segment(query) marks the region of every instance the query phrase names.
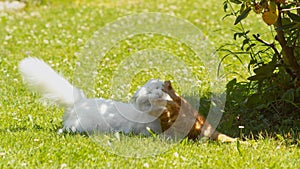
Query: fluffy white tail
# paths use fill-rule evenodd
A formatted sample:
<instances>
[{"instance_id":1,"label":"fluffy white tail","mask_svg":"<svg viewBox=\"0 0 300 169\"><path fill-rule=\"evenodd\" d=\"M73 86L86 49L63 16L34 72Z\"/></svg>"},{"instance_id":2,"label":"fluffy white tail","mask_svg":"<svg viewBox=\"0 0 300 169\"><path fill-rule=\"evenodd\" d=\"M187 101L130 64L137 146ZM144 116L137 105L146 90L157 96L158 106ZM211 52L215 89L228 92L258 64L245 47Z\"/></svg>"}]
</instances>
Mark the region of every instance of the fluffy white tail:
<instances>
[{"instance_id":1,"label":"fluffy white tail","mask_svg":"<svg viewBox=\"0 0 300 169\"><path fill-rule=\"evenodd\" d=\"M41 93L44 97L56 102L58 104L62 106L67 107L73 105L77 101L84 97L81 91L72 85L65 79L56 72L48 65L44 61L34 58L29 57L24 59L20 62L19 67L21 73L26 83L36 91Z\"/></svg>"}]
</instances>

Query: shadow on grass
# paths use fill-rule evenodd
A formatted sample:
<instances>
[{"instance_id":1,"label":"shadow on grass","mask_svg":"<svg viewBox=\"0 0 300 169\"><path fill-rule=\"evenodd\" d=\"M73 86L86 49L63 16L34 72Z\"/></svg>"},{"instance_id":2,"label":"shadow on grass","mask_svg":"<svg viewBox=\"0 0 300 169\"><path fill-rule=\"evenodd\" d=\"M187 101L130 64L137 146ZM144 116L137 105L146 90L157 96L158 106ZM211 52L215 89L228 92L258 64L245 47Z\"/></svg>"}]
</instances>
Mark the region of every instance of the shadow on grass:
<instances>
[{"instance_id":1,"label":"shadow on grass","mask_svg":"<svg viewBox=\"0 0 300 169\"><path fill-rule=\"evenodd\" d=\"M300 112L299 114L300 99L297 95L298 90L292 91L295 93L289 93L293 99L287 99L283 97L286 95L286 90L281 90L279 87L268 84L266 88L260 89L261 86L250 82L237 82L235 78L227 84L227 97L225 111L222 122L219 127L220 131L228 132L235 136L239 136L242 132L243 136L250 138L269 137L275 137L276 138L280 135L288 139L299 139L300 127ZM240 131L239 126L244 126L243 131Z\"/></svg>"},{"instance_id":2,"label":"shadow on grass","mask_svg":"<svg viewBox=\"0 0 300 169\"><path fill-rule=\"evenodd\" d=\"M252 83L242 82L238 82L234 79L227 83L226 106L222 118L218 126L217 130L230 136L250 139L254 139L270 137L277 139L290 139L293 143L300 139L300 99L297 94L300 96L300 90L294 90L295 94L290 94L294 97L293 102L282 98L283 93L280 93L279 89L271 86L270 88L263 93L259 93L256 86ZM200 99L199 113L206 116L210 106L210 99L206 96L202 96ZM194 100L195 98L187 96L188 100Z\"/></svg>"}]
</instances>

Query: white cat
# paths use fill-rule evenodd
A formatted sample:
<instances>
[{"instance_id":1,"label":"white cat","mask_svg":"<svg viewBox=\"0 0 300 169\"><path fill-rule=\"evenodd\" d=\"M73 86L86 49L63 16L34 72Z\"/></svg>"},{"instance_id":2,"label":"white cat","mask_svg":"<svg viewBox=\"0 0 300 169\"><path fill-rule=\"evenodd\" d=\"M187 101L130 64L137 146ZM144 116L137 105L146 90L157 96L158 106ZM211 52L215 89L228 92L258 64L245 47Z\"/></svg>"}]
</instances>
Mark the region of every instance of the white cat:
<instances>
[{"instance_id":1,"label":"white cat","mask_svg":"<svg viewBox=\"0 0 300 169\"><path fill-rule=\"evenodd\" d=\"M59 131L86 132L90 133L97 132L120 132L149 135L150 134L147 128L149 128L154 132L161 133L161 127L159 119L157 117L149 115L149 111L153 110L157 111L163 107L163 103L162 100L171 99L162 90L163 81L157 80L150 80L136 92L132 100L132 103L126 103L100 98L86 98L83 92L69 83L69 82L53 70L51 67L41 60L29 57L31 58L26 58L20 62L19 67L21 73L26 83L35 90L41 93L45 97L65 108L63 119L64 128Z\"/></svg>"},{"instance_id":2,"label":"white cat","mask_svg":"<svg viewBox=\"0 0 300 169\"><path fill-rule=\"evenodd\" d=\"M133 97L132 96L131 102L137 109L143 112L145 112L156 117L160 117L159 116L166 108L166 104L167 100L172 100L169 95L162 91L163 86L163 82L157 79L151 79L143 86L138 90L136 92Z\"/></svg>"}]
</instances>

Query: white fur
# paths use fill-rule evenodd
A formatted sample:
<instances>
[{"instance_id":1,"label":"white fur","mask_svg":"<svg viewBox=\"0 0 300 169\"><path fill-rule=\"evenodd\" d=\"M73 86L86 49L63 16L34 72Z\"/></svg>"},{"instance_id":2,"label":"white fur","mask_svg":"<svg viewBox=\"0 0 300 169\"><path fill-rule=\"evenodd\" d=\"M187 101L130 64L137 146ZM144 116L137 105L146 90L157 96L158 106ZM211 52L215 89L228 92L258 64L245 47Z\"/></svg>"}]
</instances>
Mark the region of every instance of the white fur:
<instances>
[{"instance_id":1,"label":"white fur","mask_svg":"<svg viewBox=\"0 0 300 169\"><path fill-rule=\"evenodd\" d=\"M158 116L166 109L165 105L167 100L172 100L169 95L162 91L163 86L163 82L157 79L151 79L143 86L138 90L137 90L132 99L132 104L139 110L147 113L156 117L160 117Z\"/></svg>"},{"instance_id":2,"label":"white fur","mask_svg":"<svg viewBox=\"0 0 300 169\"><path fill-rule=\"evenodd\" d=\"M54 101L65 108L63 120L64 126L62 130L93 133L94 132L108 132L121 131L125 133L132 132L136 134L142 133L149 136L148 127L153 131L159 133L161 132L161 128L159 120L155 117L142 110L154 108L157 106L151 104L165 97L165 95L162 91L162 82L158 80L151 80L139 90L135 93L133 104L124 103L111 100L107 100L102 98L86 98L82 91L81 91L72 85L65 79L54 71L51 67L41 60L34 58L26 58L20 62L19 69L26 83L34 89L41 93L45 97Z\"/></svg>"},{"instance_id":3,"label":"white fur","mask_svg":"<svg viewBox=\"0 0 300 169\"><path fill-rule=\"evenodd\" d=\"M44 97L52 100L56 102L62 106L67 107L72 105L78 100L85 96L76 88L71 85L68 81L58 74L50 67L46 63L41 60L34 58L26 58L20 62L19 67L21 73L25 81L32 88L38 92L43 94Z\"/></svg>"}]
</instances>

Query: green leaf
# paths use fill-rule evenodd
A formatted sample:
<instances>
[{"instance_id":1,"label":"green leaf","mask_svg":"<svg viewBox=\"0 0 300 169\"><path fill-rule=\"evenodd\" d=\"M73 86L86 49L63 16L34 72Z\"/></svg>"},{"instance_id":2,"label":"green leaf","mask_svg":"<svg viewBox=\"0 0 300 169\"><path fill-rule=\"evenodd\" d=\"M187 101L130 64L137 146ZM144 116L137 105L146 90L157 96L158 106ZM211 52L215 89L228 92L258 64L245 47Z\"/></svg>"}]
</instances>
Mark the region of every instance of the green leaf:
<instances>
[{"instance_id":1,"label":"green leaf","mask_svg":"<svg viewBox=\"0 0 300 169\"><path fill-rule=\"evenodd\" d=\"M251 40L247 38L245 39L244 39L242 44L241 49L244 50L244 46L247 45L250 41Z\"/></svg>"},{"instance_id":2,"label":"green leaf","mask_svg":"<svg viewBox=\"0 0 300 169\"><path fill-rule=\"evenodd\" d=\"M300 22L300 16L296 14L289 12L287 13L290 18L295 22Z\"/></svg>"},{"instance_id":3,"label":"green leaf","mask_svg":"<svg viewBox=\"0 0 300 169\"><path fill-rule=\"evenodd\" d=\"M255 75L248 78L248 80L252 81L259 80L263 80L274 75L274 73L273 73L276 67L277 67L276 60L272 61L267 64L265 64L253 70L255 74Z\"/></svg>"},{"instance_id":4,"label":"green leaf","mask_svg":"<svg viewBox=\"0 0 300 169\"><path fill-rule=\"evenodd\" d=\"M237 82L236 78L233 79L227 83L226 87L228 91L230 91L234 90L234 86L236 86Z\"/></svg>"},{"instance_id":5,"label":"green leaf","mask_svg":"<svg viewBox=\"0 0 300 169\"><path fill-rule=\"evenodd\" d=\"M276 134L276 137L281 141L285 141L284 137L279 134Z\"/></svg>"},{"instance_id":6,"label":"green leaf","mask_svg":"<svg viewBox=\"0 0 300 169\"><path fill-rule=\"evenodd\" d=\"M236 146L240 156L243 156L241 146L239 140L237 140L237 146Z\"/></svg>"},{"instance_id":7,"label":"green leaf","mask_svg":"<svg viewBox=\"0 0 300 169\"><path fill-rule=\"evenodd\" d=\"M238 39L236 38L239 37L243 37L241 36L246 35L242 32L238 32L234 33L234 40Z\"/></svg>"},{"instance_id":8,"label":"green leaf","mask_svg":"<svg viewBox=\"0 0 300 169\"><path fill-rule=\"evenodd\" d=\"M240 21L246 18L251 10L251 8L249 7L245 9L236 19L234 25L238 24Z\"/></svg>"},{"instance_id":9,"label":"green leaf","mask_svg":"<svg viewBox=\"0 0 300 169\"><path fill-rule=\"evenodd\" d=\"M230 16L234 16L234 14L232 13L228 14L226 14L223 18L222 16L222 20L223 20L228 17Z\"/></svg>"},{"instance_id":10,"label":"green leaf","mask_svg":"<svg viewBox=\"0 0 300 169\"><path fill-rule=\"evenodd\" d=\"M261 98L262 96L256 93L253 94L249 96L248 97L246 101L246 106L249 108L253 109L257 107L257 106L261 104L261 100L262 100Z\"/></svg>"},{"instance_id":11,"label":"green leaf","mask_svg":"<svg viewBox=\"0 0 300 169\"><path fill-rule=\"evenodd\" d=\"M294 93L295 95L295 90L294 89L290 89L288 90L282 95L282 99L290 102L294 102L294 97L295 99Z\"/></svg>"},{"instance_id":12,"label":"green leaf","mask_svg":"<svg viewBox=\"0 0 300 169\"><path fill-rule=\"evenodd\" d=\"M228 3L229 2L225 1L224 0L223 7L224 12L227 12L228 4Z\"/></svg>"},{"instance_id":13,"label":"green leaf","mask_svg":"<svg viewBox=\"0 0 300 169\"><path fill-rule=\"evenodd\" d=\"M295 89L295 97L300 97L300 87L299 87Z\"/></svg>"},{"instance_id":14,"label":"green leaf","mask_svg":"<svg viewBox=\"0 0 300 169\"><path fill-rule=\"evenodd\" d=\"M278 27L274 30L284 30L293 28L296 24L297 25L295 22L291 22L293 23L285 24L281 27Z\"/></svg>"},{"instance_id":15,"label":"green leaf","mask_svg":"<svg viewBox=\"0 0 300 169\"><path fill-rule=\"evenodd\" d=\"M242 2L243 1L235 0L230 0L230 2L237 4L241 4Z\"/></svg>"},{"instance_id":16,"label":"green leaf","mask_svg":"<svg viewBox=\"0 0 300 169\"><path fill-rule=\"evenodd\" d=\"M270 64L265 64L253 70L256 74L268 74L273 73L274 69L275 71L276 65L274 64L268 63Z\"/></svg>"},{"instance_id":17,"label":"green leaf","mask_svg":"<svg viewBox=\"0 0 300 169\"><path fill-rule=\"evenodd\" d=\"M255 44L250 44L246 49L246 51L248 51L255 46L257 45Z\"/></svg>"},{"instance_id":18,"label":"green leaf","mask_svg":"<svg viewBox=\"0 0 300 169\"><path fill-rule=\"evenodd\" d=\"M251 31L247 31L245 32L238 32L234 33L234 40L238 39L237 38L237 37L241 38L239 37L245 36Z\"/></svg>"},{"instance_id":19,"label":"green leaf","mask_svg":"<svg viewBox=\"0 0 300 169\"><path fill-rule=\"evenodd\" d=\"M248 80L253 81L258 81L262 80L266 78L266 76L262 75L254 75L252 76L247 78Z\"/></svg>"},{"instance_id":20,"label":"green leaf","mask_svg":"<svg viewBox=\"0 0 300 169\"><path fill-rule=\"evenodd\" d=\"M240 14L244 11L246 7L245 3L244 2L241 6L240 10Z\"/></svg>"},{"instance_id":21,"label":"green leaf","mask_svg":"<svg viewBox=\"0 0 300 169\"><path fill-rule=\"evenodd\" d=\"M181 143L182 146L188 145L188 138L186 138L182 140Z\"/></svg>"}]
</instances>

